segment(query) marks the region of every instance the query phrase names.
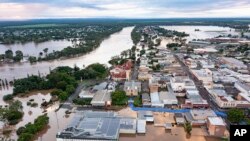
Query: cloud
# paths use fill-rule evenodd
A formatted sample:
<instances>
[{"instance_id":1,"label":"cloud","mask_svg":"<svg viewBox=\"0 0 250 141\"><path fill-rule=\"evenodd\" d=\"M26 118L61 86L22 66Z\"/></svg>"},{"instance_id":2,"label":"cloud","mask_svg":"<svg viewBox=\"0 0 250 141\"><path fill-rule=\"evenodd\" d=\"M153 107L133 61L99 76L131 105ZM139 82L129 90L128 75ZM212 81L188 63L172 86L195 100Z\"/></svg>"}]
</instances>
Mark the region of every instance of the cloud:
<instances>
[{"instance_id":1,"label":"cloud","mask_svg":"<svg viewBox=\"0 0 250 141\"><path fill-rule=\"evenodd\" d=\"M250 17L250 0L183 0L126 0L127 1L121 0L35 0L0 0L0 20L11 19L16 19L59 18L90 18L101 17L134 18L162 18L185 17Z\"/></svg>"}]
</instances>

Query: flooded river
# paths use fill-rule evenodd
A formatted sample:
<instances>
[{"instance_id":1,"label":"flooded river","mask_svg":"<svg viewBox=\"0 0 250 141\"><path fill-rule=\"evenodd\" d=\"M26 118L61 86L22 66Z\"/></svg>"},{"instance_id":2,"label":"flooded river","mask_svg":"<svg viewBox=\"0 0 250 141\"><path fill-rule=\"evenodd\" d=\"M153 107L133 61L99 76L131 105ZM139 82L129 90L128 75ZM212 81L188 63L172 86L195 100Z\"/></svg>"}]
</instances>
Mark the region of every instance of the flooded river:
<instances>
[{"instance_id":1,"label":"flooded river","mask_svg":"<svg viewBox=\"0 0 250 141\"><path fill-rule=\"evenodd\" d=\"M130 35L133 27L126 27L121 31L117 33L113 34L102 42L99 48L92 52L86 55L74 58L67 59L63 60L58 60L47 62L43 62L32 65L29 63L9 64L5 64L0 67L0 78L6 78L10 80L14 78L20 78L25 77L29 74L37 74L39 70L40 73L45 75L49 72L49 68L53 69L58 66L69 66L73 67L75 64L80 67L86 66L93 63L99 63L108 64L108 62L112 56L119 55L123 50L130 49L133 44ZM15 128L16 130L19 127L23 126L29 122L33 122L35 118L44 113L44 109L40 108L40 104L45 100L48 101L51 97L48 91L43 91L37 92L31 94L27 97L17 97L14 99L21 101L23 106L24 115L23 120L16 125ZM73 116L73 113L69 117L65 117L65 113L66 109L61 108L59 111L55 112L55 110L60 104L56 103L47 109L47 113L49 117L49 125L48 129L44 130L43 133L38 136L37 140L52 141L56 140L55 136L57 132L63 129L69 122ZM2 87L0 91L0 105L7 105L2 99L3 95L10 94L14 91L12 87ZM38 103L38 107L31 107L26 104L32 99L34 99L34 102ZM16 140L17 138L16 133L13 131L9 138Z\"/></svg>"},{"instance_id":2,"label":"flooded river","mask_svg":"<svg viewBox=\"0 0 250 141\"><path fill-rule=\"evenodd\" d=\"M43 62L32 65L30 63L10 64L5 64L0 66L0 78L6 78L9 80L16 78L26 77L28 73L29 74L37 74L39 70L40 73L45 75L49 72L49 68L53 69L58 66L65 66L65 65L73 67L75 64L80 67L86 66L93 63L102 63L107 64L111 57L115 55L119 55L123 50L130 49L133 44L130 35L133 27L126 27L121 31L112 35L106 39L102 42L99 48L92 52L86 55L74 58L67 59L63 60L58 60L47 62ZM40 104L45 100L48 101L51 97L48 91L42 91L38 92L35 92L29 95L29 97L17 97L14 99L20 100L23 105L24 115L23 120L16 125L15 129L28 123L29 122L33 122L35 118L44 113L44 109L40 108ZM147 128L147 132L145 135L127 136L121 135L120 139L121 141L134 140L146 140L150 141L157 140L159 141L164 140L192 140L203 141L207 140L202 136L196 135L190 138L192 139L186 139L183 128L176 128L174 133L166 133L164 128L155 129L158 127L153 127L153 125L149 125ZM65 117L65 111L68 109L61 108L59 111L55 112L55 110L59 105L59 103L56 103L50 107L46 109L49 117L49 127L45 130L38 136L36 140L41 141L55 141L56 139L55 135L59 131L64 128L65 128L75 114L71 114L69 117ZM12 87L5 87L0 90L0 104L4 105L6 104L2 99L3 95L12 93L13 89ZM31 107L26 104L32 99L34 99L34 102L38 103L38 107ZM209 25L205 28L197 27L193 27L193 29L184 30L182 31L186 31L190 30L190 36L192 31L193 33L195 28L199 28L201 31L199 32L205 32L204 28L206 29L210 27ZM212 36L217 36L217 32L210 36L211 32L207 32L209 35L200 36L206 38ZM17 138L15 131L10 135L10 138L16 140ZM175 26L175 30L183 29L184 27ZM165 46L169 41L167 40L163 42L161 46ZM214 31L214 28L210 29ZM174 26L170 27L173 29ZM199 33L202 34L207 34L205 33ZM178 136L175 134L180 134Z\"/></svg>"},{"instance_id":3,"label":"flooded river","mask_svg":"<svg viewBox=\"0 0 250 141\"><path fill-rule=\"evenodd\" d=\"M19 43L7 45L5 44L0 44L0 54L4 54L6 50L12 50L15 55L15 51L19 50L23 52L24 56L34 56L38 57L40 52L42 52L44 55L44 51L42 51L46 48L48 48L48 52L46 53L52 53L54 49L54 51L59 51L67 47L72 45L71 41L65 40L58 40L54 41L49 41L41 43L28 42L28 43L23 44Z\"/></svg>"},{"instance_id":4,"label":"flooded river","mask_svg":"<svg viewBox=\"0 0 250 141\"><path fill-rule=\"evenodd\" d=\"M57 60L46 62L39 62L35 64L31 65L29 62L24 63L4 64L0 65L0 79L3 79L12 80L15 78L19 78L26 77L28 73L29 74L38 74L38 70L42 75L46 75L49 71L50 67L52 69L57 67L58 66L69 66L74 67L72 66L77 65L79 67L83 67L84 64L86 66L93 63L99 63L108 64L108 62L112 56L118 55L124 50L130 49L131 48L133 44L130 35L133 28L134 27L125 27L122 31L113 34L102 42L99 48L98 48L92 52L83 56L72 58L61 60Z\"/></svg>"}]
</instances>

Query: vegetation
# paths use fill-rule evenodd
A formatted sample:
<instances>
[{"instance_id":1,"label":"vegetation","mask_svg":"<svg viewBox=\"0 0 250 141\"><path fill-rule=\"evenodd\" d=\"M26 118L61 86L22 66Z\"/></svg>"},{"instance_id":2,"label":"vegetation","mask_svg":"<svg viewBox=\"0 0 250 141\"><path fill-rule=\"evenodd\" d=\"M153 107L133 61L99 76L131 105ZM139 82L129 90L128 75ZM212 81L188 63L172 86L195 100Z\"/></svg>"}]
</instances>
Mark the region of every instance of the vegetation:
<instances>
[{"instance_id":1,"label":"vegetation","mask_svg":"<svg viewBox=\"0 0 250 141\"><path fill-rule=\"evenodd\" d=\"M181 37L185 37L190 35L184 32L180 32L173 30L169 30L159 27L154 27L154 31L155 30L160 34L163 36L168 37L176 37L174 36Z\"/></svg>"},{"instance_id":2,"label":"vegetation","mask_svg":"<svg viewBox=\"0 0 250 141\"><path fill-rule=\"evenodd\" d=\"M19 101L14 101L10 103L9 106L9 107L4 108L0 108L0 119L2 120L6 120L8 121L10 125L14 125L18 123L19 120L23 117L22 108L22 103Z\"/></svg>"},{"instance_id":3,"label":"vegetation","mask_svg":"<svg viewBox=\"0 0 250 141\"><path fill-rule=\"evenodd\" d=\"M59 67L51 71L52 72L45 77L31 75L26 78L18 79L14 81L14 84L13 95L16 95L22 93L27 93L33 90L41 90L54 89L51 93L51 95L58 97L61 101L65 101L75 90L77 86L77 80L86 79L97 79L104 78L108 75L108 70L106 66L96 63L98 64L92 64L87 67L86 68L81 70L77 67L73 68L67 67Z\"/></svg>"},{"instance_id":4,"label":"vegetation","mask_svg":"<svg viewBox=\"0 0 250 141\"><path fill-rule=\"evenodd\" d=\"M42 52L39 53L40 56L30 56L29 58L30 64L39 61L43 61L57 59L61 57L73 57L77 55L85 54L93 50L98 47L102 41L110 35L121 30L124 26L123 24L113 25L115 24L99 25L92 25L84 26L76 25L72 24L72 25L65 24L60 26L35 26L29 25L24 28L17 27L7 28L0 28L0 33L1 31L5 34L0 35L0 42L4 44L23 43L29 42L33 42L38 43L53 40L61 40L66 39L72 41L72 45L67 47L60 51L55 51L48 53L49 48L45 48ZM18 51L14 58L12 50L7 50L5 54L4 59L9 59L19 61L23 58L23 54ZM43 58L43 51L45 55ZM16 32L16 34L12 33ZM2 59L2 54L1 57Z\"/></svg>"},{"instance_id":5,"label":"vegetation","mask_svg":"<svg viewBox=\"0 0 250 141\"><path fill-rule=\"evenodd\" d=\"M184 129L187 134L191 134L192 128L192 126L190 122L186 122L184 125Z\"/></svg>"},{"instance_id":6,"label":"vegetation","mask_svg":"<svg viewBox=\"0 0 250 141\"><path fill-rule=\"evenodd\" d=\"M135 107L143 106L142 105L142 100L140 96L136 96L138 97L134 98L134 103L133 103Z\"/></svg>"},{"instance_id":7,"label":"vegetation","mask_svg":"<svg viewBox=\"0 0 250 141\"><path fill-rule=\"evenodd\" d=\"M23 127L19 127L17 131L16 130L17 135L19 135L18 141L32 141L37 133L41 131L48 125L49 121L49 117L47 115L44 115L37 117L32 125L32 123L30 123L27 124Z\"/></svg>"},{"instance_id":8,"label":"vegetation","mask_svg":"<svg viewBox=\"0 0 250 141\"><path fill-rule=\"evenodd\" d=\"M77 105L90 105L91 104L91 100L93 99L85 99L81 98L77 98L73 100L73 103Z\"/></svg>"},{"instance_id":9,"label":"vegetation","mask_svg":"<svg viewBox=\"0 0 250 141\"><path fill-rule=\"evenodd\" d=\"M227 114L227 117L229 121L234 123L238 123L243 120L245 116L244 115L244 111L240 109L237 109L233 108L235 109L230 109Z\"/></svg>"},{"instance_id":10,"label":"vegetation","mask_svg":"<svg viewBox=\"0 0 250 141\"><path fill-rule=\"evenodd\" d=\"M135 45L137 45L139 42L141 38L141 32L139 27L137 26L132 30L131 35L131 37L134 44Z\"/></svg>"},{"instance_id":11,"label":"vegetation","mask_svg":"<svg viewBox=\"0 0 250 141\"><path fill-rule=\"evenodd\" d=\"M3 98L4 101L9 101L13 100L13 95L11 94L7 94L9 95L4 95Z\"/></svg>"},{"instance_id":12,"label":"vegetation","mask_svg":"<svg viewBox=\"0 0 250 141\"><path fill-rule=\"evenodd\" d=\"M180 47L181 45L182 44L174 43L170 43L166 45L168 46L167 47L171 49L171 48Z\"/></svg>"},{"instance_id":13,"label":"vegetation","mask_svg":"<svg viewBox=\"0 0 250 141\"><path fill-rule=\"evenodd\" d=\"M128 98L127 97L125 91L119 90L117 90L111 93L112 103L114 105L119 105L120 106L128 104L127 103Z\"/></svg>"}]
</instances>

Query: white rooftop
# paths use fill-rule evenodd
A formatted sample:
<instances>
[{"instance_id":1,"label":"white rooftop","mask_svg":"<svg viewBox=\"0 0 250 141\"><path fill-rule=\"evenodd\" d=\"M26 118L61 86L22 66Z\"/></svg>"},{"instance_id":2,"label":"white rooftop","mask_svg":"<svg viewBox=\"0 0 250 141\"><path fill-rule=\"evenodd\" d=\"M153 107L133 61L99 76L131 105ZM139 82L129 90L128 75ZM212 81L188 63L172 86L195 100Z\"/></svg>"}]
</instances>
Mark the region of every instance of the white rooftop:
<instances>
[{"instance_id":1,"label":"white rooftop","mask_svg":"<svg viewBox=\"0 0 250 141\"><path fill-rule=\"evenodd\" d=\"M208 121L213 125L220 125L225 126L225 124L223 120L221 119L223 118L217 117L208 117Z\"/></svg>"}]
</instances>

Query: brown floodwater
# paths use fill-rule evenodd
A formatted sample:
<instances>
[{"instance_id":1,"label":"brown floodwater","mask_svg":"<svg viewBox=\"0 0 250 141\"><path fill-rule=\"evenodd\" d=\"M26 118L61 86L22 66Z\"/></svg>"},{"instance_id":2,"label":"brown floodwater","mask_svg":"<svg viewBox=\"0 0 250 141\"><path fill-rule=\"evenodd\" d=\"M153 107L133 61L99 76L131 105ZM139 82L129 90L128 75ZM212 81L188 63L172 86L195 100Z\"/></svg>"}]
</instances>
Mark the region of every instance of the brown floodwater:
<instances>
[{"instance_id":1,"label":"brown floodwater","mask_svg":"<svg viewBox=\"0 0 250 141\"><path fill-rule=\"evenodd\" d=\"M201 130L201 128L193 128L192 135L189 137L187 137L183 127L173 127L172 131L168 130L164 130L166 129L163 127L156 127L152 124L147 124L146 129L146 134L127 135L124 134L120 135L119 141L220 141L220 139L214 138L208 138L204 136Z\"/></svg>"},{"instance_id":2,"label":"brown floodwater","mask_svg":"<svg viewBox=\"0 0 250 141\"><path fill-rule=\"evenodd\" d=\"M27 74L38 74L39 71L41 75L45 75L48 74L49 70L55 68L59 66L68 66L72 67L76 65L81 68L90 64L94 63L98 63L107 64L108 66L108 62L113 56L118 55L123 51L131 48L133 44L133 43L130 36L131 36L131 32L134 27L125 27L124 29L119 32L113 34L104 40L103 41L97 49L85 55L73 58L55 60L53 61L48 61L40 62L31 65L29 62L20 63L6 64L0 64L0 79L3 79L12 80L15 78L22 78L27 76Z\"/></svg>"}]
</instances>

